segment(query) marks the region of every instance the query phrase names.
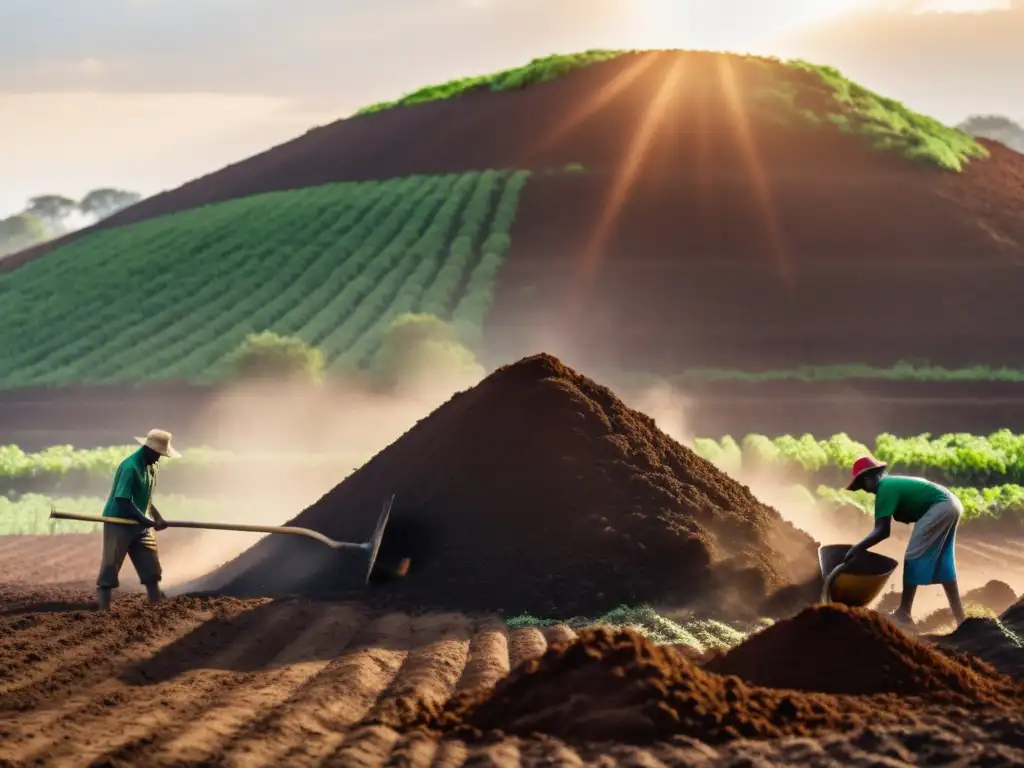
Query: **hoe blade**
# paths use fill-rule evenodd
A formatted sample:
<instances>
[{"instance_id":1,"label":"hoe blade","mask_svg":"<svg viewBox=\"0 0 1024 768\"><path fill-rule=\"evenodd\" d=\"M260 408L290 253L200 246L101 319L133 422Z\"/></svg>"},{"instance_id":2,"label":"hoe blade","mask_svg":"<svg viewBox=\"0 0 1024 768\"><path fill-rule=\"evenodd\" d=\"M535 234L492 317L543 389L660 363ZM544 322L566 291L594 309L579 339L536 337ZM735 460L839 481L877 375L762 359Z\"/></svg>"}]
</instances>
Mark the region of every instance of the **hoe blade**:
<instances>
[{"instance_id":1,"label":"hoe blade","mask_svg":"<svg viewBox=\"0 0 1024 768\"><path fill-rule=\"evenodd\" d=\"M367 542L369 549L369 560L364 581L364 585L369 583L370 576L373 570L383 536L389 517L395 496L394 493L385 501L372 538Z\"/></svg>"}]
</instances>

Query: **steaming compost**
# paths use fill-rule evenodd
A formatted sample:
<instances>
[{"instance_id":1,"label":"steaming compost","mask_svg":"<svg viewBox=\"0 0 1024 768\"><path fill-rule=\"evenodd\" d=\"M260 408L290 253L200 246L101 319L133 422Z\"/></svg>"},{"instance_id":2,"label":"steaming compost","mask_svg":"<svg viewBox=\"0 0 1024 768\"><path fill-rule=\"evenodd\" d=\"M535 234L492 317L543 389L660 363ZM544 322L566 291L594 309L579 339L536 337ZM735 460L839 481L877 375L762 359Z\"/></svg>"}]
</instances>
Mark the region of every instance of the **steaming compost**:
<instances>
[{"instance_id":1,"label":"steaming compost","mask_svg":"<svg viewBox=\"0 0 1024 768\"><path fill-rule=\"evenodd\" d=\"M313 528L333 538L358 541L367 538L382 500L394 492L396 499L378 559L380 578L407 559L407 575L371 589L365 597L394 607L521 611L545 615L595 615L621 604L652 602L727 604L754 610L779 588L789 588L817 570L815 544L744 487L660 431L650 417L626 407L611 391L565 366L551 355L539 354L501 368L472 389L457 394L288 524ZM206 578L199 587L239 595L270 595L292 592L321 596L347 595L354 582L335 554L299 542L270 537ZM817 583L795 591L797 599L812 600Z\"/></svg>"}]
</instances>

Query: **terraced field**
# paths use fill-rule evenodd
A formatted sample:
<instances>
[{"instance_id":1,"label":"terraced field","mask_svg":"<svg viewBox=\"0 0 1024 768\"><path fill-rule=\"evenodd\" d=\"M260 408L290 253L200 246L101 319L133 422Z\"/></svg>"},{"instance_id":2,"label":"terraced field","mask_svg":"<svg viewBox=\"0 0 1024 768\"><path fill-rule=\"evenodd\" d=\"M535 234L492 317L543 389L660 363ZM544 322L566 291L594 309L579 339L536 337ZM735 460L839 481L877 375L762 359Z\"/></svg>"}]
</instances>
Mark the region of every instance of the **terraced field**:
<instances>
[{"instance_id":1,"label":"terraced field","mask_svg":"<svg viewBox=\"0 0 1024 768\"><path fill-rule=\"evenodd\" d=\"M89 382L110 383L166 379L207 380L223 373L224 358L249 334L266 330L297 336L321 350L331 371L362 368L374 357L382 333L401 313L424 312L452 321L470 343L476 342L491 299L494 276L509 246L509 234L526 174L486 171L442 176L420 176L376 183L344 183L245 198L137 224L124 230L97 232L0 278L5 321L0 330L0 385L7 388ZM125 290L128 274L140 290ZM53 317L63 318L58 328L49 324Z\"/></svg>"}]
</instances>

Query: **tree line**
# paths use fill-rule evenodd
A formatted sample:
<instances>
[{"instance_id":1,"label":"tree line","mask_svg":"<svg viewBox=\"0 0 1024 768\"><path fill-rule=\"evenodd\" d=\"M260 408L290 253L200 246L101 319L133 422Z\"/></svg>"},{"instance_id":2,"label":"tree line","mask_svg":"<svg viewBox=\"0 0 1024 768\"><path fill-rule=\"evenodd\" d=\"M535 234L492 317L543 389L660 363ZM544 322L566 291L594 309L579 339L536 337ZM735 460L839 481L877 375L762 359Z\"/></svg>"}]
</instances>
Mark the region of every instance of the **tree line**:
<instances>
[{"instance_id":1,"label":"tree line","mask_svg":"<svg viewBox=\"0 0 1024 768\"><path fill-rule=\"evenodd\" d=\"M91 191L79 200L56 194L45 194L30 198L24 210L14 215L0 220L0 257L13 253L104 219L142 199L140 193L114 188L99 188Z\"/></svg>"}]
</instances>

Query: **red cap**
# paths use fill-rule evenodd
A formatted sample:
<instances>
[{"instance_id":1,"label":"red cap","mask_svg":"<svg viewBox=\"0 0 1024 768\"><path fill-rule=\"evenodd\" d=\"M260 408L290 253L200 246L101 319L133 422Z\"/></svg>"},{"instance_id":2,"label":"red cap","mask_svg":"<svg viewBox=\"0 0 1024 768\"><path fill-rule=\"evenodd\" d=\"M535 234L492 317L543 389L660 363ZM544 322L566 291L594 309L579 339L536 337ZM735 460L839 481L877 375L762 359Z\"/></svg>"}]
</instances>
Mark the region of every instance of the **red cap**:
<instances>
[{"instance_id":1,"label":"red cap","mask_svg":"<svg viewBox=\"0 0 1024 768\"><path fill-rule=\"evenodd\" d=\"M887 467L887 463L878 461L870 456L865 456L855 461L852 468L851 476L851 480L846 489L852 491L863 474L870 471Z\"/></svg>"}]
</instances>

